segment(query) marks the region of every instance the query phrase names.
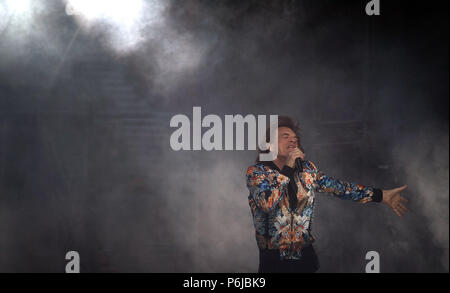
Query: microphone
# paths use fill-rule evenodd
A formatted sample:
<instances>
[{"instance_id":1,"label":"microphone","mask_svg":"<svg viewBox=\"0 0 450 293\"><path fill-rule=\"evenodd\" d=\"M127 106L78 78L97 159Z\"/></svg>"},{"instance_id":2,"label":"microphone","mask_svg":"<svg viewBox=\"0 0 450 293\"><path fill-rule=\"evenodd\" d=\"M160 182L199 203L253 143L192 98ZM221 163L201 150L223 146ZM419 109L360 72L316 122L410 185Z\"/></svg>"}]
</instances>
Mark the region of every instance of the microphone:
<instances>
[{"instance_id":1,"label":"microphone","mask_svg":"<svg viewBox=\"0 0 450 293\"><path fill-rule=\"evenodd\" d=\"M298 172L303 172L303 165L302 167L303 162L301 158L296 158L295 162L295 166ZM298 146L300 150L304 153L304 151L303 147L299 144L299 146Z\"/></svg>"},{"instance_id":2,"label":"microphone","mask_svg":"<svg viewBox=\"0 0 450 293\"><path fill-rule=\"evenodd\" d=\"M299 172L303 172L303 169L302 162L301 158L296 158L295 163L295 167L296 167L295 169Z\"/></svg>"}]
</instances>

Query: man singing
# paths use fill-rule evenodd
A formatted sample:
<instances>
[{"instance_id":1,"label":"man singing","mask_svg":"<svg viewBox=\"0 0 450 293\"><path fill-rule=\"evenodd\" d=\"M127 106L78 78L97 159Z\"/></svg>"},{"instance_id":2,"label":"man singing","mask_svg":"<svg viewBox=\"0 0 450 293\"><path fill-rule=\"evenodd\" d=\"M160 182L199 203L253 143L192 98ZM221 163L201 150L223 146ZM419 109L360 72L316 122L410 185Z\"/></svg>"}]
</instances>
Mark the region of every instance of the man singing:
<instances>
[{"instance_id":1,"label":"man singing","mask_svg":"<svg viewBox=\"0 0 450 293\"><path fill-rule=\"evenodd\" d=\"M318 259L312 246L314 239L311 233L311 222L314 206L315 192L326 192L334 194L338 198L366 203L371 202L382 202L388 205L400 218L407 210L403 203L408 201L399 193L407 188L404 186L389 190L382 190L372 187L338 180L328 176L320 171L313 162L305 160L305 155L300 147L298 131L298 127L292 119L281 115L278 122L278 155L274 161L258 161L247 169L247 186L250 192L248 199L252 214L256 237L260 255L259 272L316 272L319 267Z\"/></svg>"}]
</instances>

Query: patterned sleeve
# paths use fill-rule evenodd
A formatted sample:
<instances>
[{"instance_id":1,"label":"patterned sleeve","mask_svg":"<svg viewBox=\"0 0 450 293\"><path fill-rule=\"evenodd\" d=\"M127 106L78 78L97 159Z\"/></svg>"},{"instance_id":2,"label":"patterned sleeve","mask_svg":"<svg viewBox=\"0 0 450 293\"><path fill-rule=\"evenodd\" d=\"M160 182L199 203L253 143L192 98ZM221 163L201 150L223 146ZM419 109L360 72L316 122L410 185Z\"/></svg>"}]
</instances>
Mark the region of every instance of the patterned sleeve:
<instances>
[{"instance_id":1,"label":"patterned sleeve","mask_svg":"<svg viewBox=\"0 0 450 293\"><path fill-rule=\"evenodd\" d=\"M277 172L266 171L263 166L255 165L249 167L246 172L247 182L247 186L250 192L250 194L258 208L265 212L269 212L275 207L285 194L289 180L289 178Z\"/></svg>"},{"instance_id":2,"label":"patterned sleeve","mask_svg":"<svg viewBox=\"0 0 450 293\"><path fill-rule=\"evenodd\" d=\"M318 170L318 168L311 162L308 163L313 167L314 176L314 182L315 188L317 192L327 192L333 194L340 199L356 201L361 203L374 202L381 202L382 198L382 191L379 189L350 182L342 181L331 177Z\"/></svg>"}]
</instances>

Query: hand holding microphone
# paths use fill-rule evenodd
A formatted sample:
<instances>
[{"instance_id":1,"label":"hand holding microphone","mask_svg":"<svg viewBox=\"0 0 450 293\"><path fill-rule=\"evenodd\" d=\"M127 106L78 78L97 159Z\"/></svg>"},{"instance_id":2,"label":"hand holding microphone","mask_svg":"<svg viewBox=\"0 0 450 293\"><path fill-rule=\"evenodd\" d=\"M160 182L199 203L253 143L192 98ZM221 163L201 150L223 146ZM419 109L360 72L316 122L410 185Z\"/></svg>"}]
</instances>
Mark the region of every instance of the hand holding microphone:
<instances>
[{"instance_id":1,"label":"hand holding microphone","mask_svg":"<svg viewBox=\"0 0 450 293\"><path fill-rule=\"evenodd\" d=\"M294 151L289 152L288 157L286 163L289 167L293 168L297 168L298 171L301 172L303 171L302 166L302 161L305 157L305 154L298 148L296 148L292 150Z\"/></svg>"}]
</instances>

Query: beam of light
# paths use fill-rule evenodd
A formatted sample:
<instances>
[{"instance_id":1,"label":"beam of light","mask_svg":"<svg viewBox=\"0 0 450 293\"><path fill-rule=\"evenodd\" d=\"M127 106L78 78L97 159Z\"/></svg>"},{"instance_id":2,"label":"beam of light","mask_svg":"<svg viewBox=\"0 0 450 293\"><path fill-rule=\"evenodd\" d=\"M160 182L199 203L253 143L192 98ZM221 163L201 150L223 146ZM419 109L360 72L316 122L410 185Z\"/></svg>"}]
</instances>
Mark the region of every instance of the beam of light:
<instances>
[{"instance_id":1,"label":"beam of light","mask_svg":"<svg viewBox=\"0 0 450 293\"><path fill-rule=\"evenodd\" d=\"M63 55L56 68L55 72L51 78L50 83L50 88L53 87L54 84L58 76L62 66L65 60L67 55L71 49L79 33L80 29L79 27L75 32L69 43L66 48Z\"/></svg>"}]
</instances>

